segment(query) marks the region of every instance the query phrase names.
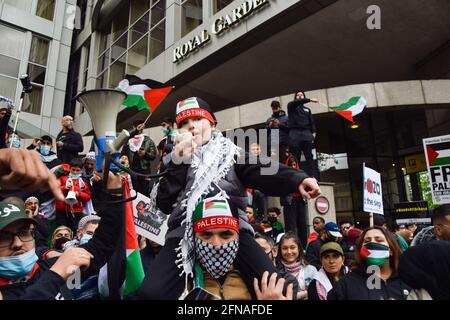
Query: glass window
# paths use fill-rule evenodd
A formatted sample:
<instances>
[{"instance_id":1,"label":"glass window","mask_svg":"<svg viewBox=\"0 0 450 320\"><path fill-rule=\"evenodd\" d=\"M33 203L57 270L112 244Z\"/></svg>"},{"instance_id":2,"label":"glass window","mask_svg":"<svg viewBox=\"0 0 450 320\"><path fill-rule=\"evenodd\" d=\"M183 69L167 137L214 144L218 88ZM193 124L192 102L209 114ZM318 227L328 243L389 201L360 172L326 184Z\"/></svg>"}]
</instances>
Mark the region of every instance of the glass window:
<instances>
[{"instance_id":1,"label":"glass window","mask_svg":"<svg viewBox=\"0 0 450 320\"><path fill-rule=\"evenodd\" d=\"M55 0L38 0L36 14L38 16L48 20L53 21L54 12L55 6Z\"/></svg>"},{"instance_id":2,"label":"glass window","mask_svg":"<svg viewBox=\"0 0 450 320\"><path fill-rule=\"evenodd\" d=\"M20 60L13 58L0 54L0 74L6 75L17 78L19 73L19 70Z\"/></svg>"},{"instance_id":3,"label":"glass window","mask_svg":"<svg viewBox=\"0 0 450 320\"><path fill-rule=\"evenodd\" d=\"M17 79L13 79L8 77L5 77L0 75L0 95L8 98L14 100L15 98L16 91L17 85Z\"/></svg>"},{"instance_id":4,"label":"glass window","mask_svg":"<svg viewBox=\"0 0 450 320\"><path fill-rule=\"evenodd\" d=\"M111 43L112 34L109 32L111 32L111 26L106 30L110 30L108 31L109 33L107 34L101 34L99 44L99 54L105 53L104 52L105 50L110 47Z\"/></svg>"},{"instance_id":5,"label":"glass window","mask_svg":"<svg viewBox=\"0 0 450 320\"><path fill-rule=\"evenodd\" d=\"M135 45L129 50L128 54L128 58L127 73L130 74L134 74L147 63L148 42L148 38L144 37Z\"/></svg>"},{"instance_id":6,"label":"glass window","mask_svg":"<svg viewBox=\"0 0 450 320\"><path fill-rule=\"evenodd\" d=\"M108 71L105 71L97 77L97 81L96 86L97 89L102 88L107 88L108 86L107 81Z\"/></svg>"},{"instance_id":7,"label":"glass window","mask_svg":"<svg viewBox=\"0 0 450 320\"><path fill-rule=\"evenodd\" d=\"M155 4L152 6L151 13L151 27L152 27L158 24L161 20L165 18L165 12L166 4L165 0L161 0L157 2L154 1Z\"/></svg>"},{"instance_id":8,"label":"glass window","mask_svg":"<svg viewBox=\"0 0 450 320\"><path fill-rule=\"evenodd\" d=\"M231 3L234 1L232 0L213 0L213 14L214 14L223 9Z\"/></svg>"},{"instance_id":9,"label":"glass window","mask_svg":"<svg viewBox=\"0 0 450 320\"><path fill-rule=\"evenodd\" d=\"M162 22L150 32L150 60L151 60L163 52L165 48L165 24L166 23Z\"/></svg>"},{"instance_id":10,"label":"glass window","mask_svg":"<svg viewBox=\"0 0 450 320\"><path fill-rule=\"evenodd\" d=\"M27 12L31 12L32 3L34 3L30 0L4 0L5 3L11 6L13 6L21 10L23 10Z\"/></svg>"},{"instance_id":11,"label":"glass window","mask_svg":"<svg viewBox=\"0 0 450 320\"><path fill-rule=\"evenodd\" d=\"M8 27L4 25L0 24L0 33L1 37L0 46L0 54L2 54L19 59L23 58L22 57L23 50L25 39L25 33Z\"/></svg>"},{"instance_id":12,"label":"glass window","mask_svg":"<svg viewBox=\"0 0 450 320\"><path fill-rule=\"evenodd\" d=\"M47 61L49 49L49 41L45 39L35 36L33 36L31 46L29 61L37 64L45 66L47 65Z\"/></svg>"},{"instance_id":13,"label":"glass window","mask_svg":"<svg viewBox=\"0 0 450 320\"><path fill-rule=\"evenodd\" d=\"M23 111L39 115L41 111L41 107L43 94L43 87L39 86L33 85L33 89L31 93L25 95L25 96L23 104Z\"/></svg>"},{"instance_id":14,"label":"glass window","mask_svg":"<svg viewBox=\"0 0 450 320\"><path fill-rule=\"evenodd\" d=\"M101 56L100 57L98 63L98 73L100 73L108 67L110 62L110 51L109 49Z\"/></svg>"},{"instance_id":15,"label":"glass window","mask_svg":"<svg viewBox=\"0 0 450 320\"><path fill-rule=\"evenodd\" d=\"M30 76L31 83L32 82L44 85L45 81L46 68L41 66L35 65L29 62L27 74Z\"/></svg>"},{"instance_id":16,"label":"glass window","mask_svg":"<svg viewBox=\"0 0 450 320\"><path fill-rule=\"evenodd\" d=\"M131 0L130 13L130 23L132 24L140 18L143 14L149 10L150 6L150 1L148 0Z\"/></svg>"},{"instance_id":17,"label":"glass window","mask_svg":"<svg viewBox=\"0 0 450 320\"><path fill-rule=\"evenodd\" d=\"M114 41L120 37L123 33L127 31L129 24L129 10L130 6L129 3L121 9L121 14L117 15L113 20L112 27L112 34L113 38L112 40Z\"/></svg>"},{"instance_id":18,"label":"glass window","mask_svg":"<svg viewBox=\"0 0 450 320\"><path fill-rule=\"evenodd\" d=\"M113 61L115 60L126 52L127 48L127 43L128 35L126 32L122 37L113 44L111 50L111 60Z\"/></svg>"},{"instance_id":19,"label":"glass window","mask_svg":"<svg viewBox=\"0 0 450 320\"><path fill-rule=\"evenodd\" d=\"M131 27L130 32L131 36L130 43L132 45L148 32L149 28L149 14L147 13L138 21Z\"/></svg>"},{"instance_id":20,"label":"glass window","mask_svg":"<svg viewBox=\"0 0 450 320\"><path fill-rule=\"evenodd\" d=\"M188 33L193 30L202 23L202 0L187 0L182 3L182 36L184 36Z\"/></svg>"},{"instance_id":21,"label":"glass window","mask_svg":"<svg viewBox=\"0 0 450 320\"><path fill-rule=\"evenodd\" d=\"M125 56L119 59L114 63L111 66L110 71L109 88L116 88L120 81L124 80L125 74L126 64L123 60L125 59Z\"/></svg>"}]
</instances>

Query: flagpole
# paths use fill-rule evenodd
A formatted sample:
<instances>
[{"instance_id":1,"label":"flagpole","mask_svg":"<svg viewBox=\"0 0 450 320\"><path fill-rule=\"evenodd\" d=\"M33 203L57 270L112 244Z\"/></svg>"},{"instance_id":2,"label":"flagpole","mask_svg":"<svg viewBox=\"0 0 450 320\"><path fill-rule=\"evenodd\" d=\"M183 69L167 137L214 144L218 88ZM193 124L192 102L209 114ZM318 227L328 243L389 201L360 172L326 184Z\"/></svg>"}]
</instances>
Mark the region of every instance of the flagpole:
<instances>
[{"instance_id":1,"label":"flagpole","mask_svg":"<svg viewBox=\"0 0 450 320\"><path fill-rule=\"evenodd\" d=\"M370 227L373 227L374 225L374 216L373 212L370 212L369 215Z\"/></svg>"}]
</instances>

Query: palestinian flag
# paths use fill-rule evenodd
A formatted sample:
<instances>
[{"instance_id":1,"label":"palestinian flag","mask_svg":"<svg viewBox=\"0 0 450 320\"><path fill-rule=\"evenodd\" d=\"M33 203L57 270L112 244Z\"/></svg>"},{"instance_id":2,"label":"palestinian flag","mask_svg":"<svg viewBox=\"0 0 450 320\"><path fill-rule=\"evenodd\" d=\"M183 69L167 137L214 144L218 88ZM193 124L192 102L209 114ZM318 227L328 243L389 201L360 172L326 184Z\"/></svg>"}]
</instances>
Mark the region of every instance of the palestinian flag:
<instances>
[{"instance_id":1,"label":"palestinian flag","mask_svg":"<svg viewBox=\"0 0 450 320\"><path fill-rule=\"evenodd\" d=\"M330 110L331 109L341 116L353 123L354 123L353 118L355 116L359 114L364 110L367 105L367 103L364 97L357 96L349 99L349 101L338 106L334 107L330 107Z\"/></svg>"},{"instance_id":2,"label":"palestinian flag","mask_svg":"<svg viewBox=\"0 0 450 320\"><path fill-rule=\"evenodd\" d=\"M362 246L360 253L363 260L365 260L367 265L382 265L390 255L389 248L385 245L373 242L369 242Z\"/></svg>"},{"instance_id":3,"label":"palestinian flag","mask_svg":"<svg viewBox=\"0 0 450 320\"><path fill-rule=\"evenodd\" d=\"M147 110L152 113L171 91L175 87L171 86L166 86L159 82L149 79L144 80L134 75L126 75L125 79L120 82L117 89L126 93L127 97L122 104L126 107L137 107L138 110Z\"/></svg>"},{"instance_id":4,"label":"palestinian flag","mask_svg":"<svg viewBox=\"0 0 450 320\"><path fill-rule=\"evenodd\" d=\"M428 161L428 164L430 167L433 166L450 165L450 142L442 142L444 143L440 143L430 144L426 145L426 149Z\"/></svg>"},{"instance_id":5,"label":"palestinian flag","mask_svg":"<svg viewBox=\"0 0 450 320\"><path fill-rule=\"evenodd\" d=\"M133 207L132 201L128 201L123 204L125 212L123 222L124 227L121 234L119 235L120 239L115 252L108 262L100 271L98 283L100 295L105 298L118 300L135 292L140 286L145 276L140 254L140 250L134 222ZM125 192L125 198L129 199L131 197L130 192L130 186L127 178L123 176L122 181Z\"/></svg>"}]
</instances>

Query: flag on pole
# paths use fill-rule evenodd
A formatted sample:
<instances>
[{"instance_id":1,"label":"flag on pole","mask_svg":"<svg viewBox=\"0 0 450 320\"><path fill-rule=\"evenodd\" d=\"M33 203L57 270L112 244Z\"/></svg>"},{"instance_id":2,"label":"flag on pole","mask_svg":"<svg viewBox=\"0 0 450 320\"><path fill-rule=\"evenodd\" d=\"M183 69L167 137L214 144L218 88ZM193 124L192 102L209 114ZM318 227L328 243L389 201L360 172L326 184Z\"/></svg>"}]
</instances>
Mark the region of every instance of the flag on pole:
<instances>
[{"instance_id":1,"label":"flag on pole","mask_svg":"<svg viewBox=\"0 0 450 320\"><path fill-rule=\"evenodd\" d=\"M127 98L124 99L123 104L126 107L136 107L140 110L148 110L151 114L171 91L175 87L171 86L167 86L157 81L149 79L140 79L139 77L132 75L126 75L124 80L120 82L117 89L127 93Z\"/></svg>"},{"instance_id":2,"label":"flag on pole","mask_svg":"<svg viewBox=\"0 0 450 320\"><path fill-rule=\"evenodd\" d=\"M135 292L140 286L145 276L140 254L140 250L134 221L133 208L133 201L127 201L124 205L125 209L124 222L124 227L119 237L119 242L115 252L106 265L100 270L98 284L100 295L104 298L108 298L118 300ZM129 199L131 197L129 179L123 174L122 179L125 192L125 198Z\"/></svg>"},{"instance_id":3,"label":"flag on pole","mask_svg":"<svg viewBox=\"0 0 450 320\"><path fill-rule=\"evenodd\" d=\"M358 96L350 98L347 102L335 107L330 107L330 110L331 109L341 116L353 123L354 123L353 118L355 116L359 114L364 110L367 105L367 102L364 98L364 97Z\"/></svg>"}]
</instances>

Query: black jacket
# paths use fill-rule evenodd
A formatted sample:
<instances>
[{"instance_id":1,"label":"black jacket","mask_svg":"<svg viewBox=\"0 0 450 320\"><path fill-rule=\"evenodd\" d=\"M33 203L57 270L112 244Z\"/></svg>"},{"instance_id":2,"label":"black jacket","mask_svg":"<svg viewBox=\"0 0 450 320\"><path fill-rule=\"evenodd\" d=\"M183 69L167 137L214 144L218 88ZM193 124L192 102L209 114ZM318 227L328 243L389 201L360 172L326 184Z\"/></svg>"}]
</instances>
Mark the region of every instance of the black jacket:
<instances>
[{"instance_id":1,"label":"black jacket","mask_svg":"<svg viewBox=\"0 0 450 320\"><path fill-rule=\"evenodd\" d=\"M150 173L150 168L151 163L156 157L157 152L155 144L153 140L146 135L142 144L141 148L145 150L145 154L142 158L138 156L138 152L132 152L127 142L124 146L121 153L127 155L129 160L130 168L135 171L140 172ZM130 138L134 136L131 134Z\"/></svg>"},{"instance_id":2,"label":"black jacket","mask_svg":"<svg viewBox=\"0 0 450 320\"><path fill-rule=\"evenodd\" d=\"M320 270L321 266L320 255L320 249L323 243L323 242L320 238L311 242L307 247L306 253L305 254L305 258L308 262L310 264L314 266L318 270Z\"/></svg>"},{"instance_id":3,"label":"black jacket","mask_svg":"<svg viewBox=\"0 0 450 320\"><path fill-rule=\"evenodd\" d=\"M403 283L397 275L393 275L386 282L379 278L380 287L379 289L375 288L369 289L367 283L368 277L376 277L375 275L366 273L365 270L357 268L345 276L338 282L334 285L333 289L328 293L327 300L405 300L409 293L410 287ZM370 284L375 282L369 279Z\"/></svg>"},{"instance_id":4,"label":"black jacket","mask_svg":"<svg viewBox=\"0 0 450 320\"><path fill-rule=\"evenodd\" d=\"M431 296L434 300L450 300L450 242L441 240L434 240L436 241L427 242L420 245L408 248L401 257L399 267L399 276L403 281L415 289L425 289Z\"/></svg>"},{"instance_id":5,"label":"black jacket","mask_svg":"<svg viewBox=\"0 0 450 320\"><path fill-rule=\"evenodd\" d=\"M79 152L83 152L83 141L81 135L73 130L68 131L70 132L65 133L62 131L57 135L56 142L61 141L65 144L61 147L57 147L57 154L59 159L64 163L70 163L70 161L78 156Z\"/></svg>"},{"instance_id":6,"label":"black jacket","mask_svg":"<svg viewBox=\"0 0 450 320\"><path fill-rule=\"evenodd\" d=\"M289 121L287 116L285 112L284 111L280 111L279 115L272 114L272 116L266 120L265 127L268 131L269 135L269 141L271 144L273 140L272 136L278 132L279 136L279 144L281 145L285 145L289 143L289 130L288 123ZM270 128L269 125L271 121L276 120L274 119L278 119L280 123L278 128Z\"/></svg>"},{"instance_id":7,"label":"black jacket","mask_svg":"<svg viewBox=\"0 0 450 320\"><path fill-rule=\"evenodd\" d=\"M0 290L4 299L33 300L62 300L73 299L71 292L66 285L66 281L53 271L49 270L58 258L51 259L38 261L39 267L33 277L25 283L13 284L1 287ZM90 276L97 273L100 269L110 258L117 246L117 236L123 226L121 216L121 204L117 205L111 205L108 210L104 211L101 221L92 239L87 243L80 246L90 252L94 257L88 270L81 272L82 282ZM118 200L117 197L110 196L108 200Z\"/></svg>"},{"instance_id":8,"label":"black jacket","mask_svg":"<svg viewBox=\"0 0 450 320\"><path fill-rule=\"evenodd\" d=\"M288 120L289 118L288 125L290 130L293 129L309 130L312 134L316 132L316 128L314 120L310 108L304 106L304 103L308 103L312 100L305 98L304 99L294 100L288 103Z\"/></svg>"},{"instance_id":9,"label":"black jacket","mask_svg":"<svg viewBox=\"0 0 450 320\"><path fill-rule=\"evenodd\" d=\"M270 164L264 165L259 162L256 164L250 164L249 155L245 152L245 164L240 164L240 160L235 164L224 179L220 180L219 185L230 197L230 201L234 206L240 210L241 230L246 223L251 230L245 212L247 204L247 197L246 188L252 188L257 189L270 196L281 196L298 191L298 186L304 179L308 177L303 171L294 169L280 164L277 175L261 175L261 168L270 166ZM191 169L189 165L185 164L176 165L171 162L168 165L168 174L161 178L156 199L157 206L163 213L171 215L168 222L168 232L165 238L181 238L184 233L184 227L180 225L184 219L183 211L181 208L181 200L185 198L187 190L191 186L187 183L188 177L188 173ZM220 191L215 188L210 195L214 195ZM174 209L173 204L177 204Z\"/></svg>"}]
</instances>

